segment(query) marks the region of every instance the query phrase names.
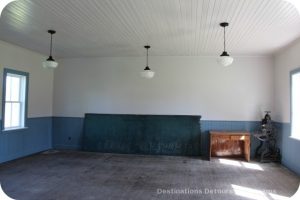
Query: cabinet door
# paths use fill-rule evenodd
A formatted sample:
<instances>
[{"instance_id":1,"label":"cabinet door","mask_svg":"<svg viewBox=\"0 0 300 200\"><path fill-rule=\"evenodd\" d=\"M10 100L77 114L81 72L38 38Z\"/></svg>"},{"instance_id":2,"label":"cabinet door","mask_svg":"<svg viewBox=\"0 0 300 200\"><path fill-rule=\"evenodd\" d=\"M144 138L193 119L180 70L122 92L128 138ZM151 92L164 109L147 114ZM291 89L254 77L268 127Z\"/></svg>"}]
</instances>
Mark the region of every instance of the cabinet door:
<instances>
[{"instance_id":1,"label":"cabinet door","mask_svg":"<svg viewBox=\"0 0 300 200\"><path fill-rule=\"evenodd\" d=\"M246 138L241 138L241 136L231 135L213 135L211 139L211 156L225 156L229 157L231 156L235 157L239 157L243 155L244 153L244 139Z\"/></svg>"}]
</instances>

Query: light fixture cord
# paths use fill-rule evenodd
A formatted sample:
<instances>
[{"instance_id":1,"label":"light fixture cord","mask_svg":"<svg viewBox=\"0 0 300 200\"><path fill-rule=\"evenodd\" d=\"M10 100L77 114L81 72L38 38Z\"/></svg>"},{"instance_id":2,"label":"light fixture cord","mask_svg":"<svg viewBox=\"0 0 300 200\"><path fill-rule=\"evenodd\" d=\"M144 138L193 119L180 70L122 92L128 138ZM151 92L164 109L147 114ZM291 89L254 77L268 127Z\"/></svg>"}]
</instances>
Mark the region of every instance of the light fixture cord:
<instances>
[{"instance_id":1,"label":"light fixture cord","mask_svg":"<svg viewBox=\"0 0 300 200\"><path fill-rule=\"evenodd\" d=\"M51 38L50 49L50 56L52 56L52 48L53 38L53 34L51 34Z\"/></svg>"},{"instance_id":2,"label":"light fixture cord","mask_svg":"<svg viewBox=\"0 0 300 200\"><path fill-rule=\"evenodd\" d=\"M224 53L226 50L226 33L225 29L226 27L224 25Z\"/></svg>"}]
</instances>

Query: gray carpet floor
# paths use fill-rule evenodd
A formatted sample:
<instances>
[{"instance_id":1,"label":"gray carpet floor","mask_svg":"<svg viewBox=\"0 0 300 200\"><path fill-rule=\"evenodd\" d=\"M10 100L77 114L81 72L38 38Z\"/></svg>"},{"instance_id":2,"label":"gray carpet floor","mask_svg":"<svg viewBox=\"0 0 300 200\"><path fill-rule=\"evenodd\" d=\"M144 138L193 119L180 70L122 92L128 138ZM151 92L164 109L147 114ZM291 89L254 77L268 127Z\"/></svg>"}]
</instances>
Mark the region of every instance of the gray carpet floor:
<instances>
[{"instance_id":1,"label":"gray carpet floor","mask_svg":"<svg viewBox=\"0 0 300 200\"><path fill-rule=\"evenodd\" d=\"M248 163L243 161L215 158L210 161L189 157L129 155L110 154L67 151L42 153L0 165L0 180L2 187L6 194L15 199L22 200L62 200L127 199L139 200L148 199L194 199L247 200L251 199L266 200L284 199L294 194L299 186L299 177L285 168L278 164L272 163L263 164L252 161Z\"/></svg>"}]
</instances>

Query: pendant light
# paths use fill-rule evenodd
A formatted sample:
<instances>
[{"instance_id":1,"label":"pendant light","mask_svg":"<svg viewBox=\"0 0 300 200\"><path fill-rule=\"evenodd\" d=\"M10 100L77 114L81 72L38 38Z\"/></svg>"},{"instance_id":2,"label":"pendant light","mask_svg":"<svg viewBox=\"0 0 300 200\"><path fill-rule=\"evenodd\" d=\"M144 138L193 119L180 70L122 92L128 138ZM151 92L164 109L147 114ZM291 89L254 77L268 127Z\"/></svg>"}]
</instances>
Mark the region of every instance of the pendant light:
<instances>
[{"instance_id":1,"label":"pendant light","mask_svg":"<svg viewBox=\"0 0 300 200\"><path fill-rule=\"evenodd\" d=\"M46 68L54 69L55 68L58 66L58 63L53 59L52 54L52 50L53 38L53 34L57 33L56 32L55 30L48 30L48 32L51 36L50 49L50 54L49 58L45 61L43 63L43 67Z\"/></svg>"},{"instance_id":2,"label":"pendant light","mask_svg":"<svg viewBox=\"0 0 300 200\"><path fill-rule=\"evenodd\" d=\"M143 47L146 48L147 52L146 65L145 69L141 72L141 76L147 79L152 79L154 77L155 73L155 72L150 69L148 65L148 55L149 57L148 52L150 47L151 46L147 45Z\"/></svg>"},{"instance_id":3,"label":"pendant light","mask_svg":"<svg viewBox=\"0 0 300 200\"><path fill-rule=\"evenodd\" d=\"M234 59L227 53L226 48L226 32L225 28L230 24L226 22L222 22L221 24L220 22L220 26L224 28L224 50L223 52L218 59L218 61L221 65L225 66L225 67L230 65L232 64Z\"/></svg>"},{"instance_id":4,"label":"pendant light","mask_svg":"<svg viewBox=\"0 0 300 200\"><path fill-rule=\"evenodd\" d=\"M0 3L0 16L1 16L3 9L10 3L16 0L1 0Z\"/></svg>"}]
</instances>

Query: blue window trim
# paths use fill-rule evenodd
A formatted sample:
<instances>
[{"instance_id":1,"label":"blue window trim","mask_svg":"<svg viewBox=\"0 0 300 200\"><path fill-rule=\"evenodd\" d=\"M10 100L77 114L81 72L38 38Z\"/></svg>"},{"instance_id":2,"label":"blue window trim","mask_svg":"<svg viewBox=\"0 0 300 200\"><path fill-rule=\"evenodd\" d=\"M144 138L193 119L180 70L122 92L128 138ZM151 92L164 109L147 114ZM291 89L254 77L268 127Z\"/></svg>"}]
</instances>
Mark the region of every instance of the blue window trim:
<instances>
[{"instance_id":1,"label":"blue window trim","mask_svg":"<svg viewBox=\"0 0 300 200\"><path fill-rule=\"evenodd\" d=\"M293 94L292 91L293 87L292 78L293 75L300 73L300 67L298 68L297 68L293 70L290 71L290 126L291 128L290 133L290 137L294 138L296 136L293 136L292 131L293 120L292 115L293 106L292 101Z\"/></svg>"},{"instance_id":2,"label":"blue window trim","mask_svg":"<svg viewBox=\"0 0 300 200\"><path fill-rule=\"evenodd\" d=\"M29 83L29 73L12 69L4 68L3 75L2 95L2 123L1 128L2 132L10 131L19 130L23 129L27 127L28 111L28 101ZM4 127L4 123L5 105L6 87L6 78L8 73L13 74L25 76L26 80L25 97L25 108L24 115L25 113L24 120L24 125L25 127L15 129L11 129L5 130Z\"/></svg>"}]
</instances>

